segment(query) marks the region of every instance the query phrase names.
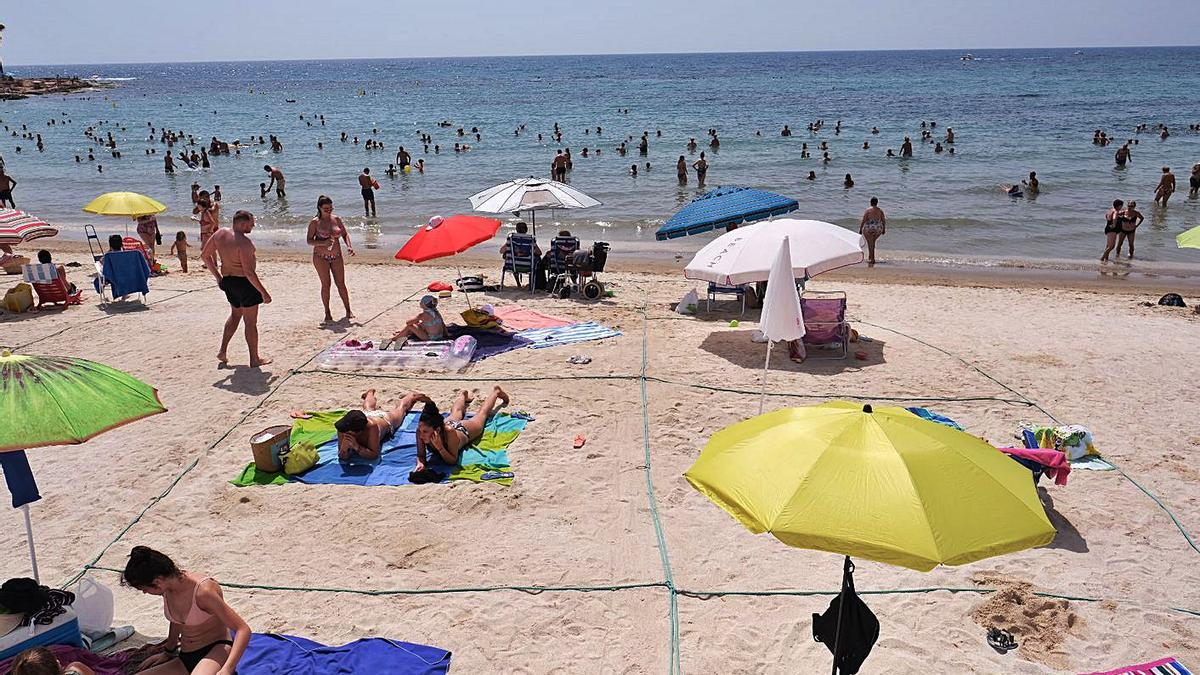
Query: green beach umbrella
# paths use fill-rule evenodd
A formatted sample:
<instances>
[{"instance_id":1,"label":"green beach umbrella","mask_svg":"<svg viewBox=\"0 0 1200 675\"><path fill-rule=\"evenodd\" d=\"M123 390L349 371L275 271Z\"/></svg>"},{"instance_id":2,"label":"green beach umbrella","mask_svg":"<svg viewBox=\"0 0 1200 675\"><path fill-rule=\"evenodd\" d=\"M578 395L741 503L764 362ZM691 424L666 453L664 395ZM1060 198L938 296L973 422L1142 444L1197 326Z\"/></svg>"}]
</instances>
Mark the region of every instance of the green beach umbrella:
<instances>
[{"instance_id":1,"label":"green beach umbrella","mask_svg":"<svg viewBox=\"0 0 1200 675\"><path fill-rule=\"evenodd\" d=\"M4 350L0 355L0 418L7 422L0 426L0 452L46 446L82 443L104 432L130 422L165 411L156 389L122 372L99 363L72 357L23 355Z\"/></svg>"},{"instance_id":2,"label":"green beach umbrella","mask_svg":"<svg viewBox=\"0 0 1200 675\"><path fill-rule=\"evenodd\" d=\"M1200 248L1200 225L1180 234L1176 237L1177 247L1182 248Z\"/></svg>"}]
</instances>

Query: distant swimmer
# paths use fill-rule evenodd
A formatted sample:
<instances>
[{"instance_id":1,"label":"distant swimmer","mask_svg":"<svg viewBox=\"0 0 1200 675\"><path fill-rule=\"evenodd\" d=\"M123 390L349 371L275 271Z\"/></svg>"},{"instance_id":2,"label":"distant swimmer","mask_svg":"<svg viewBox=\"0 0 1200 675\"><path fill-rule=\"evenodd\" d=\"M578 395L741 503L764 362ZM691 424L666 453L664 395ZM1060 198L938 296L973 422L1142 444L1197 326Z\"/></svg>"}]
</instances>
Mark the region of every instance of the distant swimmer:
<instances>
[{"instance_id":1,"label":"distant swimmer","mask_svg":"<svg viewBox=\"0 0 1200 675\"><path fill-rule=\"evenodd\" d=\"M379 184L370 174L369 168L364 168L361 174L358 175L357 179L360 186L360 190L364 205L364 215L371 217L376 216L376 207L374 190L378 188Z\"/></svg>"},{"instance_id":2,"label":"distant swimmer","mask_svg":"<svg viewBox=\"0 0 1200 675\"><path fill-rule=\"evenodd\" d=\"M1118 167L1124 167L1131 161L1131 153L1128 141L1115 152L1115 162Z\"/></svg>"},{"instance_id":3,"label":"distant swimmer","mask_svg":"<svg viewBox=\"0 0 1200 675\"><path fill-rule=\"evenodd\" d=\"M1040 188L1040 184L1036 176L1036 172L1031 171L1027 180L1022 181L1022 185L1024 186L1026 191L1033 195L1039 194Z\"/></svg>"},{"instance_id":4,"label":"distant swimmer","mask_svg":"<svg viewBox=\"0 0 1200 675\"><path fill-rule=\"evenodd\" d=\"M710 147L715 150L719 149L720 143L718 136L714 132L712 138L710 142Z\"/></svg>"},{"instance_id":5,"label":"distant swimmer","mask_svg":"<svg viewBox=\"0 0 1200 675\"><path fill-rule=\"evenodd\" d=\"M402 172L404 167L411 165L411 155L405 150L403 146L399 146L396 156L395 163Z\"/></svg>"},{"instance_id":6,"label":"distant swimmer","mask_svg":"<svg viewBox=\"0 0 1200 675\"><path fill-rule=\"evenodd\" d=\"M1155 203L1165 207L1169 198L1175 190L1176 186L1176 179L1168 166L1162 166L1162 175L1156 189L1154 199Z\"/></svg>"},{"instance_id":7,"label":"distant swimmer","mask_svg":"<svg viewBox=\"0 0 1200 675\"><path fill-rule=\"evenodd\" d=\"M1020 186L1016 185L1002 184L1000 187L1008 196L1016 198L1022 197L1024 196Z\"/></svg>"},{"instance_id":8,"label":"distant swimmer","mask_svg":"<svg viewBox=\"0 0 1200 675\"><path fill-rule=\"evenodd\" d=\"M900 153L901 157L907 158L911 158L913 155L913 151L911 139L907 136L905 136L901 148Z\"/></svg>"},{"instance_id":9,"label":"distant swimmer","mask_svg":"<svg viewBox=\"0 0 1200 675\"><path fill-rule=\"evenodd\" d=\"M694 153L697 148L697 144L695 138L690 138L686 148L689 153Z\"/></svg>"},{"instance_id":10,"label":"distant swimmer","mask_svg":"<svg viewBox=\"0 0 1200 675\"><path fill-rule=\"evenodd\" d=\"M789 127L789 126L785 124L781 132L781 136L788 137L792 136L792 132Z\"/></svg>"},{"instance_id":11,"label":"distant swimmer","mask_svg":"<svg viewBox=\"0 0 1200 675\"><path fill-rule=\"evenodd\" d=\"M893 149L889 148L886 152L886 156L889 157L895 157L895 154Z\"/></svg>"},{"instance_id":12,"label":"distant swimmer","mask_svg":"<svg viewBox=\"0 0 1200 675\"><path fill-rule=\"evenodd\" d=\"M862 148L864 150L869 150L870 146L868 141L864 141Z\"/></svg>"},{"instance_id":13,"label":"distant swimmer","mask_svg":"<svg viewBox=\"0 0 1200 675\"><path fill-rule=\"evenodd\" d=\"M686 158L682 155L680 155L677 164L677 177L680 185L684 185L688 183L687 165Z\"/></svg>"},{"instance_id":14,"label":"distant swimmer","mask_svg":"<svg viewBox=\"0 0 1200 675\"><path fill-rule=\"evenodd\" d=\"M280 169L269 165L264 165L264 169L271 177L270 183L265 187L268 191L274 186L278 198L282 198L286 197L285 188L285 175Z\"/></svg>"},{"instance_id":15,"label":"distant swimmer","mask_svg":"<svg viewBox=\"0 0 1200 675\"><path fill-rule=\"evenodd\" d=\"M708 168L708 163L704 152L701 152L698 160L693 164L693 168L696 172L698 184L699 187L705 187L706 175Z\"/></svg>"},{"instance_id":16,"label":"distant swimmer","mask_svg":"<svg viewBox=\"0 0 1200 675\"><path fill-rule=\"evenodd\" d=\"M954 132L952 128L947 128L946 133L945 142L948 144L955 144L955 136Z\"/></svg>"},{"instance_id":17,"label":"distant swimmer","mask_svg":"<svg viewBox=\"0 0 1200 675\"><path fill-rule=\"evenodd\" d=\"M876 135L880 133L878 127L872 127L870 134Z\"/></svg>"},{"instance_id":18,"label":"distant swimmer","mask_svg":"<svg viewBox=\"0 0 1200 675\"><path fill-rule=\"evenodd\" d=\"M806 177L806 180L813 181L815 181L817 177L815 173L815 171L810 170L810 171Z\"/></svg>"},{"instance_id":19,"label":"distant swimmer","mask_svg":"<svg viewBox=\"0 0 1200 675\"><path fill-rule=\"evenodd\" d=\"M1189 197L1195 199L1200 191L1200 162L1192 166L1189 182Z\"/></svg>"},{"instance_id":20,"label":"distant swimmer","mask_svg":"<svg viewBox=\"0 0 1200 675\"><path fill-rule=\"evenodd\" d=\"M175 174L175 169L172 155L169 152L164 155L164 172L168 174ZM90 150L89 151L89 161L94 159Z\"/></svg>"},{"instance_id":21,"label":"distant swimmer","mask_svg":"<svg viewBox=\"0 0 1200 675\"><path fill-rule=\"evenodd\" d=\"M854 187L854 182L851 174L847 173L845 176L843 186L846 190L847 189Z\"/></svg>"}]
</instances>

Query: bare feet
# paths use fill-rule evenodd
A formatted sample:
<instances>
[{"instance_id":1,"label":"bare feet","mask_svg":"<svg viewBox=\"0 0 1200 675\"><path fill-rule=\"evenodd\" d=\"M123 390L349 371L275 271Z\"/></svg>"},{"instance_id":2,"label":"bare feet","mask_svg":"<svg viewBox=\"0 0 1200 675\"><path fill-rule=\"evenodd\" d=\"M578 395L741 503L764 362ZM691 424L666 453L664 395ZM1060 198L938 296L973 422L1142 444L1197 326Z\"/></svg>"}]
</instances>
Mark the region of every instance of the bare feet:
<instances>
[{"instance_id":1,"label":"bare feet","mask_svg":"<svg viewBox=\"0 0 1200 675\"><path fill-rule=\"evenodd\" d=\"M256 358L252 358L250 362L250 368L257 368L272 363L272 359L261 357Z\"/></svg>"},{"instance_id":2,"label":"bare feet","mask_svg":"<svg viewBox=\"0 0 1200 675\"><path fill-rule=\"evenodd\" d=\"M502 408L508 405L510 401L508 394L497 384L494 388L494 392L499 402L500 402L497 408Z\"/></svg>"},{"instance_id":3,"label":"bare feet","mask_svg":"<svg viewBox=\"0 0 1200 675\"><path fill-rule=\"evenodd\" d=\"M334 321L330 313L326 313L322 321L322 325L333 323Z\"/></svg>"},{"instance_id":4,"label":"bare feet","mask_svg":"<svg viewBox=\"0 0 1200 675\"><path fill-rule=\"evenodd\" d=\"M378 406L377 405L376 389L369 389L362 395L363 405L365 410L376 410Z\"/></svg>"},{"instance_id":5,"label":"bare feet","mask_svg":"<svg viewBox=\"0 0 1200 675\"><path fill-rule=\"evenodd\" d=\"M474 395L470 390L463 389L457 393L463 397L464 405L468 407L470 406L474 399Z\"/></svg>"}]
</instances>

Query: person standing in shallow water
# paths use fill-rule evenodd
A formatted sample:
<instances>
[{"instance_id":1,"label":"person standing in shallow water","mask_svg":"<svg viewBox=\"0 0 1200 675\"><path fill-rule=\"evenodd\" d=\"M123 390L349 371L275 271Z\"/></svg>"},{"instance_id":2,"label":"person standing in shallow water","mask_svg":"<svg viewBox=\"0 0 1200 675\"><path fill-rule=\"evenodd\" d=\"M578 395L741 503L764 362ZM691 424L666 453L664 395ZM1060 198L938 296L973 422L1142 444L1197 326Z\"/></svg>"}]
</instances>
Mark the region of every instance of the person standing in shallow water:
<instances>
[{"instance_id":1,"label":"person standing in shallow water","mask_svg":"<svg viewBox=\"0 0 1200 675\"><path fill-rule=\"evenodd\" d=\"M697 176L698 186L702 188L705 186L706 174L708 167L705 152L701 152L698 160L693 165Z\"/></svg>"},{"instance_id":2,"label":"person standing in shallow water","mask_svg":"<svg viewBox=\"0 0 1200 675\"><path fill-rule=\"evenodd\" d=\"M864 212L860 221L860 233L866 240L868 247L868 265L876 265L875 248L877 240L886 233L886 217L883 211L878 206L878 198L873 196L870 200L870 207Z\"/></svg>"},{"instance_id":3,"label":"person standing in shallow water","mask_svg":"<svg viewBox=\"0 0 1200 675\"><path fill-rule=\"evenodd\" d=\"M1106 236L1106 247L1100 259L1101 262L1108 262L1110 253L1115 248L1119 233L1124 229L1124 223L1125 215L1123 210L1124 204L1123 200L1118 199L1113 201L1112 208L1106 213L1104 232Z\"/></svg>"},{"instance_id":4,"label":"person standing in shallow water","mask_svg":"<svg viewBox=\"0 0 1200 675\"><path fill-rule=\"evenodd\" d=\"M687 164L685 157L680 154L677 164L677 177L680 185L686 185L688 181Z\"/></svg>"},{"instance_id":5,"label":"person standing in shallow water","mask_svg":"<svg viewBox=\"0 0 1200 675\"><path fill-rule=\"evenodd\" d=\"M1176 186L1176 179L1168 166L1162 166L1162 175L1156 188L1154 202L1160 206L1165 207L1169 198L1175 190Z\"/></svg>"}]
</instances>

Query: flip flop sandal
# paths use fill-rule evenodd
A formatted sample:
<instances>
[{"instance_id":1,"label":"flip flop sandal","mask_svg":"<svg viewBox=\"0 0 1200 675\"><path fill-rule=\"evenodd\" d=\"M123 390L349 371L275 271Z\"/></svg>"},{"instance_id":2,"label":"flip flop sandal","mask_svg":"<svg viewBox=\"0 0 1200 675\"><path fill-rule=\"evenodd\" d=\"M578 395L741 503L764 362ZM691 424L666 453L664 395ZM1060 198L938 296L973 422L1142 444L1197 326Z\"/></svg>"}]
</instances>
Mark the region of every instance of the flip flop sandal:
<instances>
[{"instance_id":1,"label":"flip flop sandal","mask_svg":"<svg viewBox=\"0 0 1200 675\"><path fill-rule=\"evenodd\" d=\"M1011 634L1007 631L993 627L988 630L987 639L988 644L1000 654L1006 654L1007 652L1017 648L1018 644Z\"/></svg>"},{"instance_id":2,"label":"flip flop sandal","mask_svg":"<svg viewBox=\"0 0 1200 675\"><path fill-rule=\"evenodd\" d=\"M575 437L573 444L574 449L580 449L586 444L586 439L581 433Z\"/></svg>"},{"instance_id":3,"label":"flip flop sandal","mask_svg":"<svg viewBox=\"0 0 1200 675\"><path fill-rule=\"evenodd\" d=\"M568 362L572 364L581 365L591 363L592 359L590 357L581 355L574 355L568 359Z\"/></svg>"}]
</instances>

